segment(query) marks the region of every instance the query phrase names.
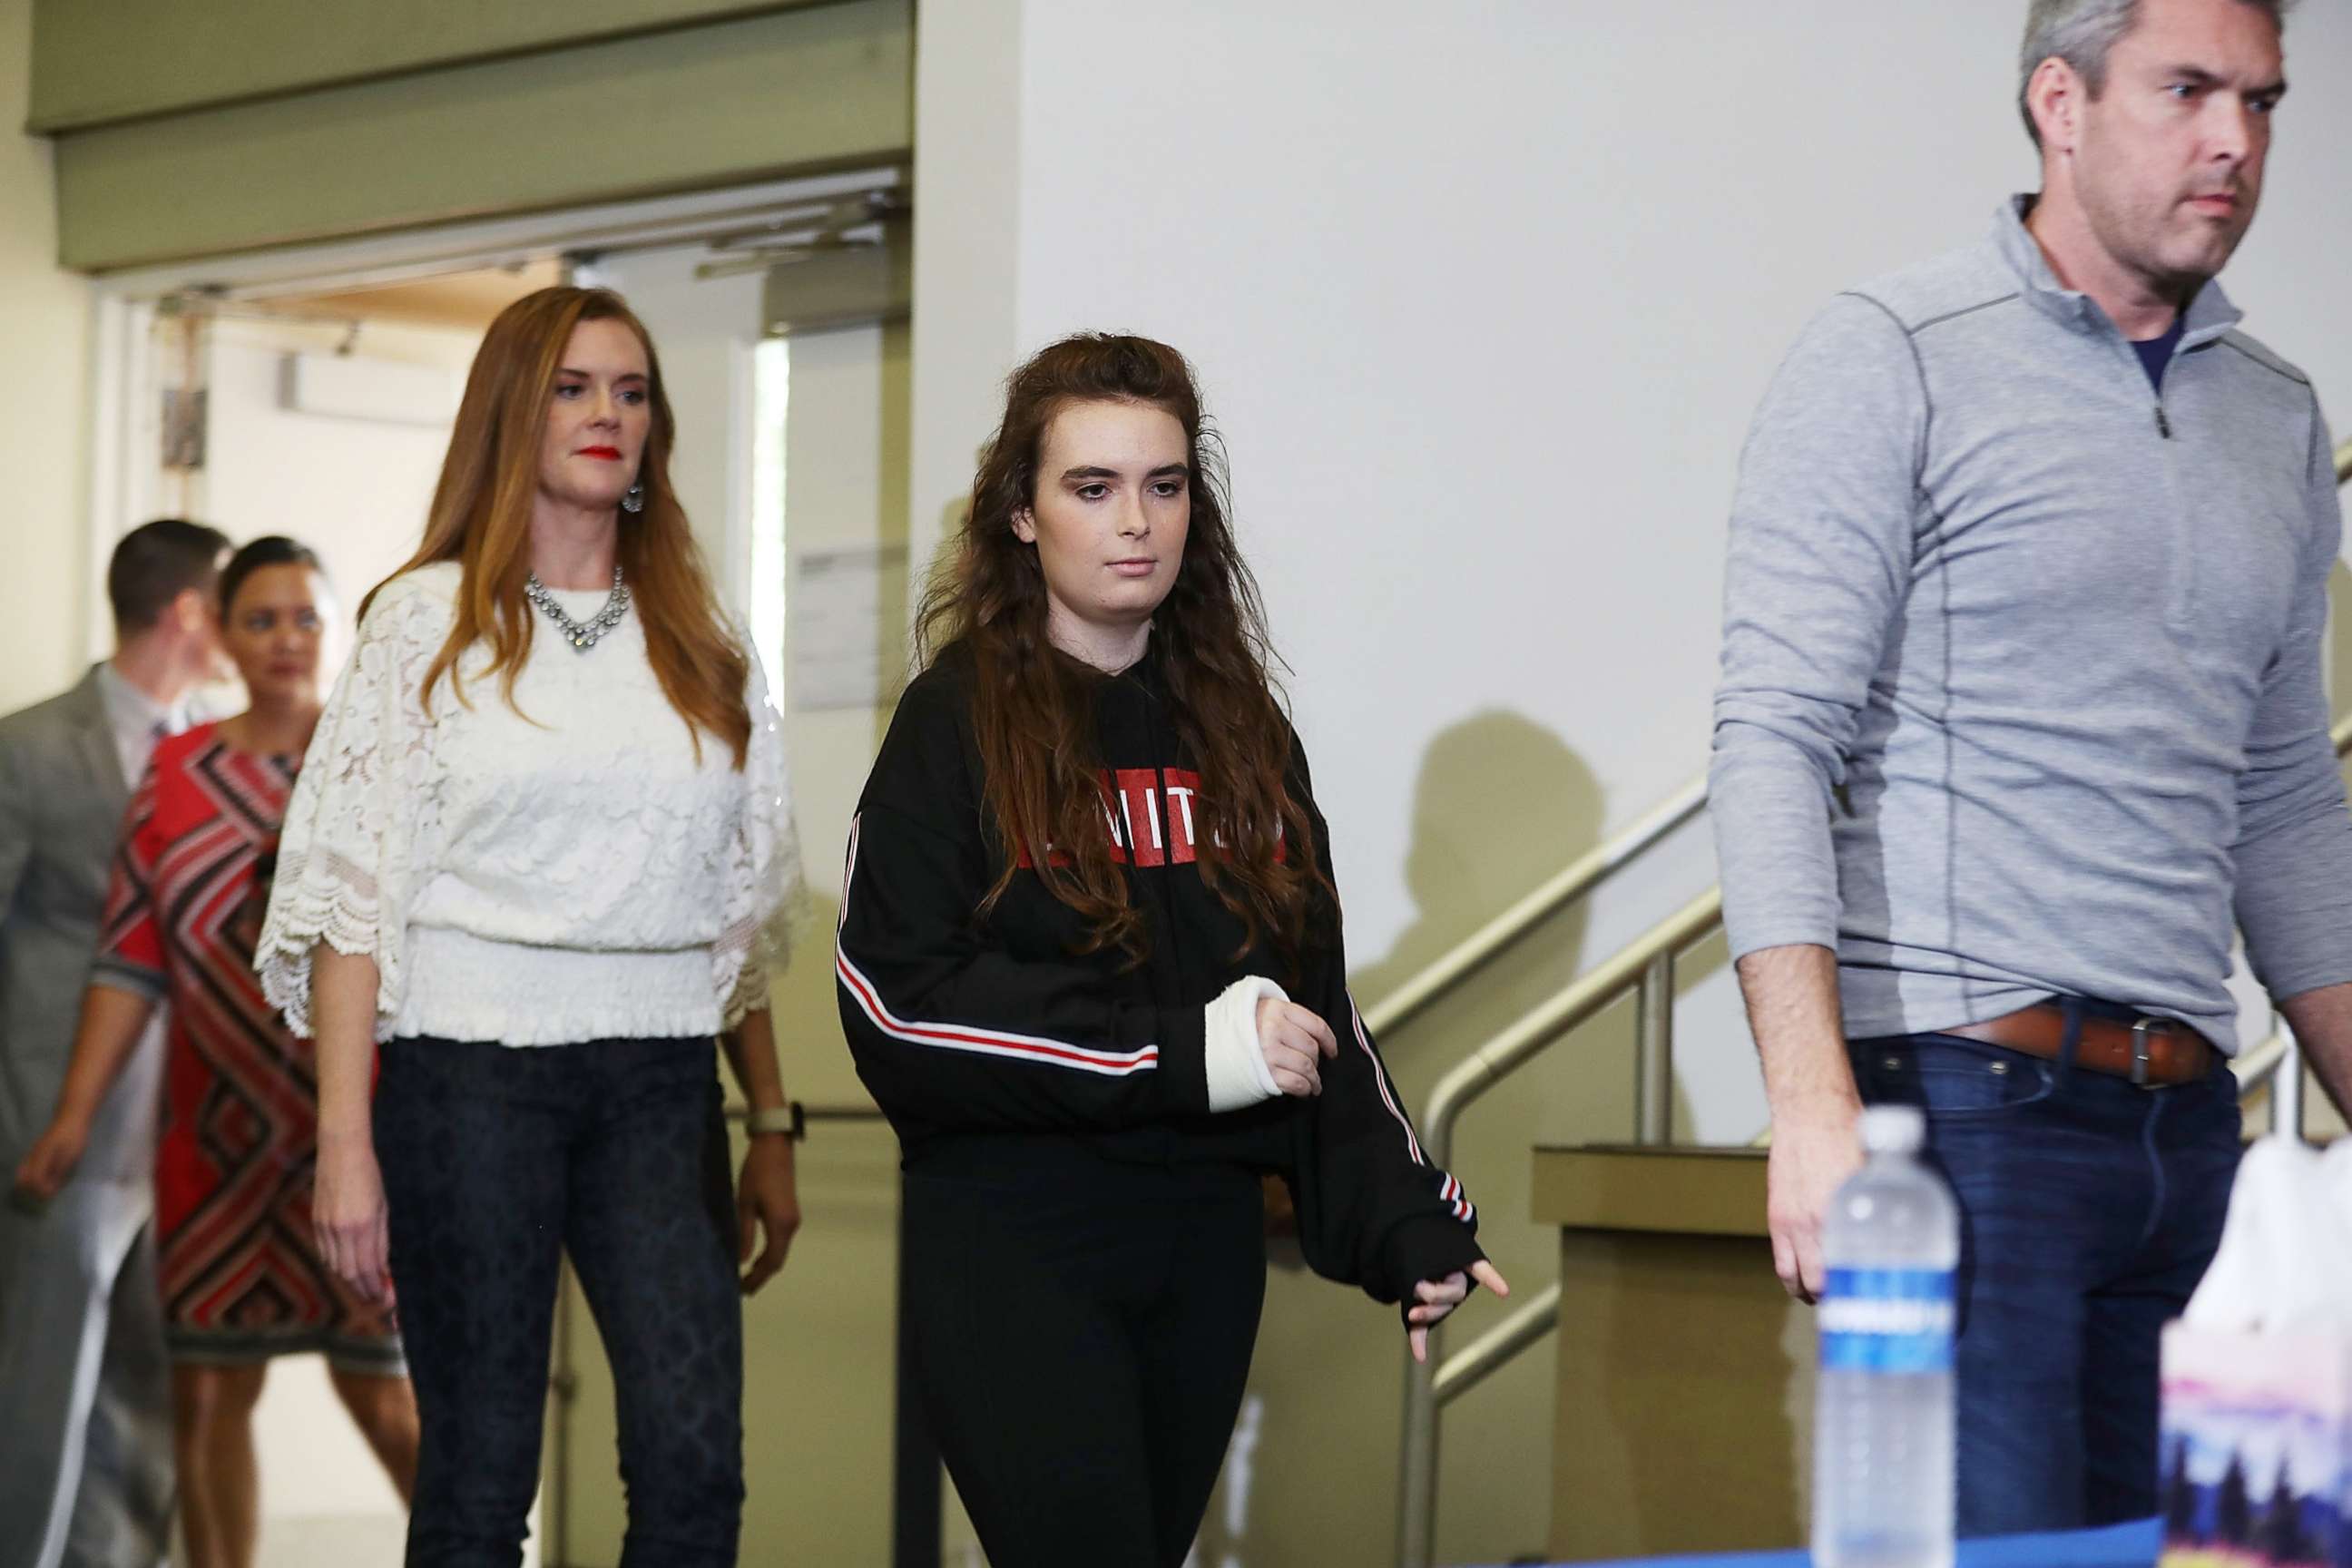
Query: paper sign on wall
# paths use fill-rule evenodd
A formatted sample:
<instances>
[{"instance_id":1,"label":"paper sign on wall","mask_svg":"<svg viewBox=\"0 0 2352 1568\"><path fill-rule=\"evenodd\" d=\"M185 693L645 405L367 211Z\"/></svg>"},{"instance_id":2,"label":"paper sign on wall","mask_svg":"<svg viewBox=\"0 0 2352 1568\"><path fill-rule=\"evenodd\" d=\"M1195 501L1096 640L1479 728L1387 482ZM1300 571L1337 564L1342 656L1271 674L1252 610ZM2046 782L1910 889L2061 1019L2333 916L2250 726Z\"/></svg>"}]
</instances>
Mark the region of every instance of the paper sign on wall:
<instances>
[{"instance_id":1,"label":"paper sign on wall","mask_svg":"<svg viewBox=\"0 0 2352 1568\"><path fill-rule=\"evenodd\" d=\"M907 634L903 620L908 555L905 546L811 548L793 552L786 610L792 674L792 700L798 710L877 707L893 698Z\"/></svg>"}]
</instances>

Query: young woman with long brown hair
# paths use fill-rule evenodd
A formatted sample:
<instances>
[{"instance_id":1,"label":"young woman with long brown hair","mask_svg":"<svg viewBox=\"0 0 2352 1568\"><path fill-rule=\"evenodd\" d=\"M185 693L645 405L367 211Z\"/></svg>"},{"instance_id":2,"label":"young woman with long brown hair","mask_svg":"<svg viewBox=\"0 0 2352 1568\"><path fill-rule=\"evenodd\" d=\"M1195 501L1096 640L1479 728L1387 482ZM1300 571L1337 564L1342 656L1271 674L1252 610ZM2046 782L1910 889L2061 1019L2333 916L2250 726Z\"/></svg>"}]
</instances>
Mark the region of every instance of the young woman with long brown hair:
<instances>
[{"instance_id":1,"label":"young woman with long brown hair","mask_svg":"<svg viewBox=\"0 0 2352 1568\"><path fill-rule=\"evenodd\" d=\"M625 1564L732 1564L741 1503L740 1308L736 1271L764 1228L767 1247L740 1283L756 1290L781 1265L798 1219L767 981L782 955L775 918L798 873L780 739L759 668L720 610L668 478L674 431L657 361L643 326L616 295L551 288L509 306L491 325L476 359L417 555L363 605L357 650L331 697L289 810L258 970L297 1033L315 1033L319 1078L319 1170L313 1223L328 1265L381 1299L394 1284L423 1429L406 1562L515 1564L535 1488L559 1254L570 1255L613 1363L629 1520ZM712 1039L721 1036L751 1107L752 1138L732 1203Z\"/></svg>"},{"instance_id":2,"label":"young woman with long brown hair","mask_svg":"<svg viewBox=\"0 0 2352 1568\"><path fill-rule=\"evenodd\" d=\"M837 957L842 1016L861 1075L900 1134L918 1376L948 1465L992 1561L1024 1565L1181 1563L1206 1505L1244 1390L1265 1283L1261 1174L1278 1172L1291 1188L1308 1262L1403 1309L1414 1352L1475 1281L1506 1289L1475 1241L1475 1212L1454 1178L1428 1163L1347 990L1339 905L1304 755L1269 683L1262 612L1227 521L1219 454L1182 356L1149 339L1087 335L1053 344L1013 374L1003 424L982 456L959 553L928 596L919 629L927 667L902 699L853 823Z\"/></svg>"}]
</instances>

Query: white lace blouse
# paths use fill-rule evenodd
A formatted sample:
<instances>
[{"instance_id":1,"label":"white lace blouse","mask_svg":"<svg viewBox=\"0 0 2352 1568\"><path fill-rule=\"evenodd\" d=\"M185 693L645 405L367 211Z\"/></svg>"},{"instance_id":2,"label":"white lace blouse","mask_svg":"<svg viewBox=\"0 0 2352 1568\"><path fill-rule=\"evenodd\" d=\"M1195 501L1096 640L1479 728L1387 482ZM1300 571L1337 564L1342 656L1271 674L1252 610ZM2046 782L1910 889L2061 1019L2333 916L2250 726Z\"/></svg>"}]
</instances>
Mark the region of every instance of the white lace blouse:
<instances>
[{"instance_id":1,"label":"white lace blouse","mask_svg":"<svg viewBox=\"0 0 2352 1568\"><path fill-rule=\"evenodd\" d=\"M289 805L256 963L265 994L299 1036L310 1035L310 953L317 943L374 958L379 973L377 1039L426 1036L534 1047L616 1037L709 1037L766 1005L769 973L783 958L782 912L800 879L781 735L755 657L745 692L753 724L744 767L708 734L698 763L689 729L663 695L648 659L637 607L584 654L541 623L508 704L478 649L459 661L468 674L461 703L445 674L424 709L421 681L449 632L461 569L454 562L422 568L389 583L373 603L309 750ZM604 591L555 595L572 616L586 621L605 600Z\"/></svg>"}]
</instances>

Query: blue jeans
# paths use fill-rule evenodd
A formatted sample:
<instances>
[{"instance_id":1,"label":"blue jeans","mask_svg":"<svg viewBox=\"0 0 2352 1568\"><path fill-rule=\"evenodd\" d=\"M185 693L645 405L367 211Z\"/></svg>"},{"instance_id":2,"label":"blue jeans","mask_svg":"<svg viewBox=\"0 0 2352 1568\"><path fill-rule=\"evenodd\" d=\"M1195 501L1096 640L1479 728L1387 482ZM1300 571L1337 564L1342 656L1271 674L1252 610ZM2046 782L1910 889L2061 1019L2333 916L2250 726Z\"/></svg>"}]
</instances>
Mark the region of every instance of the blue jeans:
<instances>
[{"instance_id":1,"label":"blue jeans","mask_svg":"<svg viewBox=\"0 0 2352 1568\"><path fill-rule=\"evenodd\" d=\"M1928 1157L1952 1185L1962 1215L1956 1373L1958 1533L1963 1537L2073 1529L2142 1518L2158 1512L2158 1340L2163 1324L2179 1315L2217 1249L2241 1148L2236 1087L2225 1063L2199 1083L2148 1089L2072 1064L2071 1037L2065 1058L2053 1062L1947 1035L1856 1039L1848 1047L1864 1102L1918 1104L1927 1114Z\"/></svg>"},{"instance_id":2,"label":"blue jeans","mask_svg":"<svg viewBox=\"0 0 2352 1568\"><path fill-rule=\"evenodd\" d=\"M384 1045L373 1110L375 1141L389 1205L390 1258L423 1431L405 1561L409 1568L515 1568L538 1480L560 1255L570 1256L611 1363L627 1518L622 1568L732 1568L743 1490L741 1441L742 1343L728 1147L713 1045L709 1039L609 1040L540 1047L404 1037Z\"/></svg>"}]
</instances>

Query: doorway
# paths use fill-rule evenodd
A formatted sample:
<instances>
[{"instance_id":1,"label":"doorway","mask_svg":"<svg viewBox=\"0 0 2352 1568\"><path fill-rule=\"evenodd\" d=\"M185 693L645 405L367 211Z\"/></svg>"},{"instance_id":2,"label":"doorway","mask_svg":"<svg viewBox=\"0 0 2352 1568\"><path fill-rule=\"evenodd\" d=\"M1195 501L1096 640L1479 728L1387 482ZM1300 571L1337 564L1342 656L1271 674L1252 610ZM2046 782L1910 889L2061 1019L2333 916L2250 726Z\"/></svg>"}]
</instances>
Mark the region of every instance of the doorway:
<instances>
[{"instance_id":1,"label":"doorway","mask_svg":"<svg viewBox=\"0 0 2352 1568\"><path fill-rule=\"evenodd\" d=\"M896 224L903 240L903 171L880 170L205 263L101 280L97 342L91 603L114 540L149 516L181 513L212 521L237 539L286 532L318 549L340 594L344 652L357 600L414 552L473 353L496 311L533 289L567 279L618 289L654 336L679 430L672 470L725 605L741 620L782 710L813 903L806 950L820 952L847 817L905 669L908 340L903 310L845 311L821 284ZM805 1222L790 1268L747 1309L747 1560L886 1561L890 1523L897 1152L840 1049L828 963L799 961L781 978L774 1001L789 1092L814 1107L866 1114L821 1121L798 1161ZM322 1364L292 1359L273 1366L259 1416L264 1564L397 1563L404 1521L396 1499L333 1398ZM617 1562L623 1507L614 1465L612 1394L591 1318L568 1284L560 1304L546 1480L530 1561L554 1566ZM811 616L810 649L799 646L793 587L814 563L828 585L857 578L859 616ZM863 637L869 654L845 679L840 653ZM214 694L217 711L242 705L234 689ZM826 681L798 676L826 654Z\"/></svg>"}]
</instances>

